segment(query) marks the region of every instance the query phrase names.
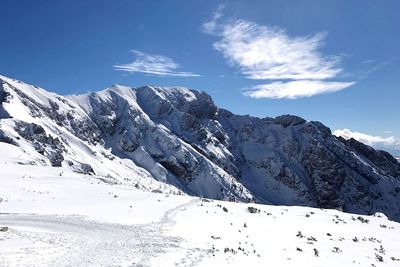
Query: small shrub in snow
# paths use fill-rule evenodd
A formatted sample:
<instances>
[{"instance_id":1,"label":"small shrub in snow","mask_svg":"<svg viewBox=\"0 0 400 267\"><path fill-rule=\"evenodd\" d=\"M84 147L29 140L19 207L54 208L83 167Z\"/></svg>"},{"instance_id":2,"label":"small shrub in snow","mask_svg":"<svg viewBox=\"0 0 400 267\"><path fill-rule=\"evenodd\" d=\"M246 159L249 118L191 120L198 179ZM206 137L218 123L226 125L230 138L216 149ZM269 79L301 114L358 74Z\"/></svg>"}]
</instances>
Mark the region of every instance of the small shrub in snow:
<instances>
[{"instance_id":1,"label":"small shrub in snow","mask_svg":"<svg viewBox=\"0 0 400 267\"><path fill-rule=\"evenodd\" d=\"M163 192L159 189L155 189L150 192L154 193L161 193Z\"/></svg>"},{"instance_id":2,"label":"small shrub in snow","mask_svg":"<svg viewBox=\"0 0 400 267\"><path fill-rule=\"evenodd\" d=\"M375 257L378 262L383 262L384 261L382 256L378 254L375 253Z\"/></svg>"},{"instance_id":3,"label":"small shrub in snow","mask_svg":"<svg viewBox=\"0 0 400 267\"><path fill-rule=\"evenodd\" d=\"M367 239L370 240L368 241L375 243L375 242L380 243L381 243L381 240L378 240L378 239L374 237L371 237Z\"/></svg>"},{"instance_id":4,"label":"small shrub in snow","mask_svg":"<svg viewBox=\"0 0 400 267\"><path fill-rule=\"evenodd\" d=\"M335 246L332 250L332 252L337 253L341 253L342 251L340 248L336 247Z\"/></svg>"},{"instance_id":5,"label":"small shrub in snow","mask_svg":"<svg viewBox=\"0 0 400 267\"><path fill-rule=\"evenodd\" d=\"M249 213L258 213L261 211L257 208L249 206L248 209Z\"/></svg>"},{"instance_id":6,"label":"small shrub in snow","mask_svg":"<svg viewBox=\"0 0 400 267\"><path fill-rule=\"evenodd\" d=\"M311 236L307 238L308 241L317 242L317 239L315 237Z\"/></svg>"},{"instance_id":7,"label":"small shrub in snow","mask_svg":"<svg viewBox=\"0 0 400 267\"><path fill-rule=\"evenodd\" d=\"M385 250L381 244L378 250L376 247L375 250L379 252L381 254L385 255Z\"/></svg>"},{"instance_id":8,"label":"small shrub in snow","mask_svg":"<svg viewBox=\"0 0 400 267\"><path fill-rule=\"evenodd\" d=\"M360 240L356 237L355 236L352 240L355 242L358 242Z\"/></svg>"},{"instance_id":9,"label":"small shrub in snow","mask_svg":"<svg viewBox=\"0 0 400 267\"><path fill-rule=\"evenodd\" d=\"M236 254L236 250L235 250L231 248L226 247L225 249L224 247L224 253L232 252L230 253L235 254Z\"/></svg>"},{"instance_id":10,"label":"small shrub in snow","mask_svg":"<svg viewBox=\"0 0 400 267\"><path fill-rule=\"evenodd\" d=\"M301 231L298 231L297 235L296 233L296 237L303 238L304 236Z\"/></svg>"},{"instance_id":11,"label":"small shrub in snow","mask_svg":"<svg viewBox=\"0 0 400 267\"><path fill-rule=\"evenodd\" d=\"M317 257L319 257L319 251L315 248L312 250L314 251L314 255Z\"/></svg>"},{"instance_id":12,"label":"small shrub in snow","mask_svg":"<svg viewBox=\"0 0 400 267\"><path fill-rule=\"evenodd\" d=\"M304 251L300 248L298 247L297 246L296 251L302 252Z\"/></svg>"},{"instance_id":13,"label":"small shrub in snow","mask_svg":"<svg viewBox=\"0 0 400 267\"><path fill-rule=\"evenodd\" d=\"M364 218L360 216L357 217L357 218L360 222L365 223L369 223L369 220Z\"/></svg>"}]
</instances>

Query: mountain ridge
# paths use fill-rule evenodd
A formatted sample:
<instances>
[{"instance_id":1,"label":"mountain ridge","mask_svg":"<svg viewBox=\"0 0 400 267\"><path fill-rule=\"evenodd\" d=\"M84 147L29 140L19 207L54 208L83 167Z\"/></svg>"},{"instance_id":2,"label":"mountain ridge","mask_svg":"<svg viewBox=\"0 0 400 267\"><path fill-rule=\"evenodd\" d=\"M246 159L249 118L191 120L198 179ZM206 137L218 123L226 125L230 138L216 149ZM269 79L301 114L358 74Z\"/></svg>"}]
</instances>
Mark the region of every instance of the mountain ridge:
<instances>
[{"instance_id":1,"label":"mountain ridge","mask_svg":"<svg viewBox=\"0 0 400 267\"><path fill-rule=\"evenodd\" d=\"M135 177L141 177L141 181L154 180L155 187L173 192L234 201L254 201L260 203L334 208L356 213L371 214L377 211L384 212L391 219L400 220L400 165L389 153L377 150L354 140L347 140L333 136L329 128L317 121L307 121L294 115L284 115L273 118L261 118L245 115L237 115L216 106L207 93L180 87L165 88L152 86L134 88L116 85L101 91L81 95L63 96L1 76L0 90L0 141L32 148L30 152L39 163L66 167L89 174L101 174L118 183L125 183L125 179L133 179L136 186L141 186Z\"/></svg>"}]
</instances>

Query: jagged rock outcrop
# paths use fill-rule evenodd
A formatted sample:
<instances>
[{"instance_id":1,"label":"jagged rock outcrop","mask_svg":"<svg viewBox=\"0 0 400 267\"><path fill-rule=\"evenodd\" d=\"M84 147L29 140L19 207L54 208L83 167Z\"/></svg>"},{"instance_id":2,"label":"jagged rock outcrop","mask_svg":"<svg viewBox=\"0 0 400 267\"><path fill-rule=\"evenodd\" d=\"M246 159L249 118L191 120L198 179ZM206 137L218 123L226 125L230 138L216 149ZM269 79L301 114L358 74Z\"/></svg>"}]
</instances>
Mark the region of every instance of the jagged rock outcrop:
<instances>
[{"instance_id":1,"label":"jagged rock outcrop","mask_svg":"<svg viewBox=\"0 0 400 267\"><path fill-rule=\"evenodd\" d=\"M400 177L400 166L395 158L389 153L385 151L381 150L376 150L369 146L355 140L352 138L348 140L340 139L347 144L360 154L369 160L372 164L376 165L378 170L386 172L381 174L386 174L390 175L394 177Z\"/></svg>"},{"instance_id":2,"label":"jagged rock outcrop","mask_svg":"<svg viewBox=\"0 0 400 267\"><path fill-rule=\"evenodd\" d=\"M58 137L54 138L51 134L47 135L45 131L41 126L34 123L28 123L21 121L16 121L15 126L15 130L19 135L21 137L30 142L35 150L39 153L46 156L50 162L52 167L60 167L64 159L63 155L64 145L60 141Z\"/></svg>"},{"instance_id":3,"label":"jagged rock outcrop","mask_svg":"<svg viewBox=\"0 0 400 267\"><path fill-rule=\"evenodd\" d=\"M174 186L188 194L219 199L290 205L303 205L327 208L334 208L357 213L372 214L378 211L386 214L391 219L400 220L400 165L389 153L375 149L351 139L347 140L333 136L328 127L319 122L306 120L292 115L285 115L274 118L260 118L236 115L226 110L217 107L207 93L181 88L163 88L151 86L132 88L116 85L100 92L83 95L63 97L3 76L0 93L2 108L0 127L0 141L18 144L23 141L30 143L37 153L45 155L52 166L68 167L82 173L112 175L104 172L103 166L114 166L107 169L117 179L128 179L117 172L118 168ZM84 162L90 158L91 166ZM15 111L16 106L20 109L19 113Z\"/></svg>"}]
</instances>

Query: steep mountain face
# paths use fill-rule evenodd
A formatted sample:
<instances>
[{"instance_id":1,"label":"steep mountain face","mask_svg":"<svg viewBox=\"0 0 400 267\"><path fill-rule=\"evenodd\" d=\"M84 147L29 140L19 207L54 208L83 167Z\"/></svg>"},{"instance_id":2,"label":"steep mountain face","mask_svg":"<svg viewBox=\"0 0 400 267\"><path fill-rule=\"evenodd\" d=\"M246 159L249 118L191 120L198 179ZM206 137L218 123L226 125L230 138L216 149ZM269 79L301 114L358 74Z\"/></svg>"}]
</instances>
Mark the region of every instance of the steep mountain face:
<instances>
[{"instance_id":1,"label":"steep mountain face","mask_svg":"<svg viewBox=\"0 0 400 267\"><path fill-rule=\"evenodd\" d=\"M32 164L46 164L89 174L101 175L117 183L135 183L135 187L145 187L143 181L154 180L153 189L234 201L255 201L261 203L310 206L326 208L335 208L350 212L370 214L380 210L395 220L400 220L400 165L388 152L376 150L352 139L347 140L333 136L330 130L319 122L307 121L296 116L286 115L273 118L260 118L236 115L217 107L206 93L182 88L167 88L151 87L131 88L116 85L97 93L64 97L27 84L0 76L0 141L23 147L32 155Z\"/></svg>"}]
</instances>

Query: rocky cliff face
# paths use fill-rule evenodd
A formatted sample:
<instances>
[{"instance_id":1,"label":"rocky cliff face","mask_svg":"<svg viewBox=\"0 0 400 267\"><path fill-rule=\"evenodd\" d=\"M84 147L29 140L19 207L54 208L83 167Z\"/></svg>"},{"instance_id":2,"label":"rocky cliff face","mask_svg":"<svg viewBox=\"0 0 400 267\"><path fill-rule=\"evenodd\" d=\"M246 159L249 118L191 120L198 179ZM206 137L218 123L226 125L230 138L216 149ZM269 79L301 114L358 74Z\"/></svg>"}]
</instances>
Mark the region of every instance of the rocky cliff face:
<instances>
[{"instance_id":1,"label":"rocky cliff face","mask_svg":"<svg viewBox=\"0 0 400 267\"><path fill-rule=\"evenodd\" d=\"M234 201L249 201L286 205L301 205L341 209L345 211L368 214L378 211L385 212L391 219L400 220L400 164L387 152L377 150L351 139L347 140L333 136L330 130L321 123L312 121L308 122L296 116L286 115L273 118L260 118L236 115L217 107L207 93L181 88L162 88L149 86L138 88L114 86L100 92L77 96L63 97L12 79L1 77L0 92L0 141L18 145L22 142L31 145L34 151L42 156L42 163L110 177L117 181L122 181L138 175L146 179L154 179L188 194Z\"/></svg>"}]
</instances>

